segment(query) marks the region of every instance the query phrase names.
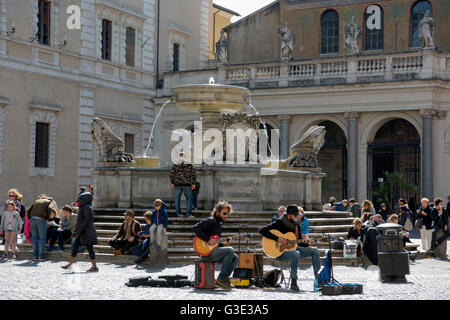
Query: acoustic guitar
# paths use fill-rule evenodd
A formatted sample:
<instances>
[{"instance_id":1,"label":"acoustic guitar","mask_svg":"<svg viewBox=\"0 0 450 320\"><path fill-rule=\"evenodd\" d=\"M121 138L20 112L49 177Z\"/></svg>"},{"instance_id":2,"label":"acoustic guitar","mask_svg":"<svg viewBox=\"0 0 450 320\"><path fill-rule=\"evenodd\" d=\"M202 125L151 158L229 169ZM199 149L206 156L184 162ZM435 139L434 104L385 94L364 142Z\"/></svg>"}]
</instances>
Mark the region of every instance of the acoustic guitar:
<instances>
[{"instance_id":1,"label":"acoustic guitar","mask_svg":"<svg viewBox=\"0 0 450 320\"><path fill-rule=\"evenodd\" d=\"M246 234L236 235L220 239L217 235L214 235L210 238L218 240L215 245L211 246L207 242L196 236L193 241L194 250L201 256L208 256L212 251L218 247L220 243L224 243L229 241L229 239L250 238L252 237L252 234L248 233Z\"/></svg>"},{"instance_id":2,"label":"acoustic guitar","mask_svg":"<svg viewBox=\"0 0 450 320\"><path fill-rule=\"evenodd\" d=\"M280 256L285 252L289 251L293 251L297 249L298 244L308 244L310 240L302 239L297 241L296 235L292 232L288 232L284 234L277 230L270 230L271 233L279 237L287 239L288 241L287 245L283 245L277 241L264 237L262 237L262 246L264 253L268 256L272 258L276 258Z\"/></svg>"}]
</instances>

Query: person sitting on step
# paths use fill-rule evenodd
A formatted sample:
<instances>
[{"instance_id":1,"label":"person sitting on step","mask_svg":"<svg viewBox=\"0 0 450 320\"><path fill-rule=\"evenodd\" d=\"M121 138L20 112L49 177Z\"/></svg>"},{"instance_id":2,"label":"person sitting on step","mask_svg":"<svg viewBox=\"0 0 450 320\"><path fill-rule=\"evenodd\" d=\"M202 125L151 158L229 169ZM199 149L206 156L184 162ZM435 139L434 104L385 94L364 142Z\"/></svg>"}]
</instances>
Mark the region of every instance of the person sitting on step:
<instances>
[{"instance_id":1,"label":"person sitting on step","mask_svg":"<svg viewBox=\"0 0 450 320\"><path fill-rule=\"evenodd\" d=\"M134 255L139 256L132 262L136 263L140 263L144 261L147 257L150 252L150 229L151 225L152 213L151 211L147 211L144 215L144 219L146 224L140 233L138 234L139 236L138 240L139 244L130 248L130 250Z\"/></svg>"},{"instance_id":2,"label":"person sitting on step","mask_svg":"<svg viewBox=\"0 0 450 320\"><path fill-rule=\"evenodd\" d=\"M115 255L120 255L124 254L132 247L138 244L138 235L141 230L140 223L134 219L135 213L131 210L127 210L124 214L124 219L125 219L116 235L108 242L111 247L115 249L114 252Z\"/></svg>"},{"instance_id":3,"label":"person sitting on step","mask_svg":"<svg viewBox=\"0 0 450 320\"><path fill-rule=\"evenodd\" d=\"M276 220L281 218L282 216L286 211L286 207L284 206L280 206L278 209L278 210L277 214L273 216L272 221L272 222L276 221Z\"/></svg>"},{"instance_id":4,"label":"person sitting on step","mask_svg":"<svg viewBox=\"0 0 450 320\"><path fill-rule=\"evenodd\" d=\"M49 246L49 248L53 248L54 243L58 240L58 246L57 250L64 250L64 244L69 238L71 240L72 234L75 229L77 218L76 214L72 213L72 209L69 205L65 205L62 210L61 218L60 223L60 227L54 232L51 235Z\"/></svg>"},{"instance_id":5,"label":"person sitting on step","mask_svg":"<svg viewBox=\"0 0 450 320\"><path fill-rule=\"evenodd\" d=\"M152 239L152 243L156 245L157 250L160 250L161 246L162 236L167 232L168 220L168 214L165 208L165 203L160 199L156 199L154 203L154 209L153 213L151 217L150 238Z\"/></svg>"}]
</instances>

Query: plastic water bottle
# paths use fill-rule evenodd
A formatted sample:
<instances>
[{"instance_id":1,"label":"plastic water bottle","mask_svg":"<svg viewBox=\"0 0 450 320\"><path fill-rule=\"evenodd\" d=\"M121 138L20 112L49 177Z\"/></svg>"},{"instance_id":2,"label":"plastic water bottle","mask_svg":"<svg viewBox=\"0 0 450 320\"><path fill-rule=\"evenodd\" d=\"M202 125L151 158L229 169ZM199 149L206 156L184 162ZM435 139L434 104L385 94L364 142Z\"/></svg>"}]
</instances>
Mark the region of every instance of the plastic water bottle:
<instances>
[{"instance_id":1,"label":"plastic water bottle","mask_svg":"<svg viewBox=\"0 0 450 320\"><path fill-rule=\"evenodd\" d=\"M315 292L319 291L319 287L317 278L315 278L314 281L314 292Z\"/></svg>"}]
</instances>

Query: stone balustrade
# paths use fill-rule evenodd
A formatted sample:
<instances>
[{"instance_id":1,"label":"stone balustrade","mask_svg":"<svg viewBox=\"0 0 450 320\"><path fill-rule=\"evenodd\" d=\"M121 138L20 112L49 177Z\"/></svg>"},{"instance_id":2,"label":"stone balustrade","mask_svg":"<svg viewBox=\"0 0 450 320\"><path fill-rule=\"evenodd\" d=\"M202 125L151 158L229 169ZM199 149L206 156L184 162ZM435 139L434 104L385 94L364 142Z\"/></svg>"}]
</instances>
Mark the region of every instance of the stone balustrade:
<instances>
[{"instance_id":1,"label":"stone balustrade","mask_svg":"<svg viewBox=\"0 0 450 320\"><path fill-rule=\"evenodd\" d=\"M449 62L450 55L439 53L433 50L423 50L411 52L387 54L378 53L371 55L324 57L312 60L293 61L285 62L257 63L236 66L232 65L218 66L218 83L233 84L254 88L275 87L295 87L302 86L365 83L393 81L402 80L431 79L440 78L446 80L450 78L450 66Z\"/></svg>"},{"instance_id":2,"label":"stone balustrade","mask_svg":"<svg viewBox=\"0 0 450 320\"><path fill-rule=\"evenodd\" d=\"M209 77L214 77L216 83L243 86L251 89L266 88L299 87L323 85L333 85L367 83L377 83L395 81L437 79L450 80L450 53L440 53L435 50L418 50L401 53L386 53L378 52L371 55L367 54L348 56L322 57L311 60L299 60L244 64L234 65L214 64L208 69L164 73L164 88L158 91L158 96L172 96L171 88L179 85L208 83Z\"/></svg>"}]
</instances>

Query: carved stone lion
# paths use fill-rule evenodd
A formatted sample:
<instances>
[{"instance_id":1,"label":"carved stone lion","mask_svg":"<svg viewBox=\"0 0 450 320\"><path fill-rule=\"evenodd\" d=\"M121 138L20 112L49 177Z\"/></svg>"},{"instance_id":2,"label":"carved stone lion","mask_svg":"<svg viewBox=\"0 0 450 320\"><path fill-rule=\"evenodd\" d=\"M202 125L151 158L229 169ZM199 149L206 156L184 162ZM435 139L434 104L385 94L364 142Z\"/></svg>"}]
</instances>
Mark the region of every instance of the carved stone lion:
<instances>
[{"instance_id":1,"label":"carved stone lion","mask_svg":"<svg viewBox=\"0 0 450 320\"><path fill-rule=\"evenodd\" d=\"M135 160L133 154L125 153L124 150L124 141L111 130L105 122L105 121L99 118L94 118L91 123L91 134L94 140L97 144L99 152L100 161L109 162L134 162Z\"/></svg>"},{"instance_id":2,"label":"carved stone lion","mask_svg":"<svg viewBox=\"0 0 450 320\"><path fill-rule=\"evenodd\" d=\"M318 168L318 163L317 156L320 150L325 142L325 135L326 131L324 126L317 126L315 125L308 130L297 143L293 144L290 148L290 156L287 160L288 167L299 167Z\"/></svg>"}]
</instances>

